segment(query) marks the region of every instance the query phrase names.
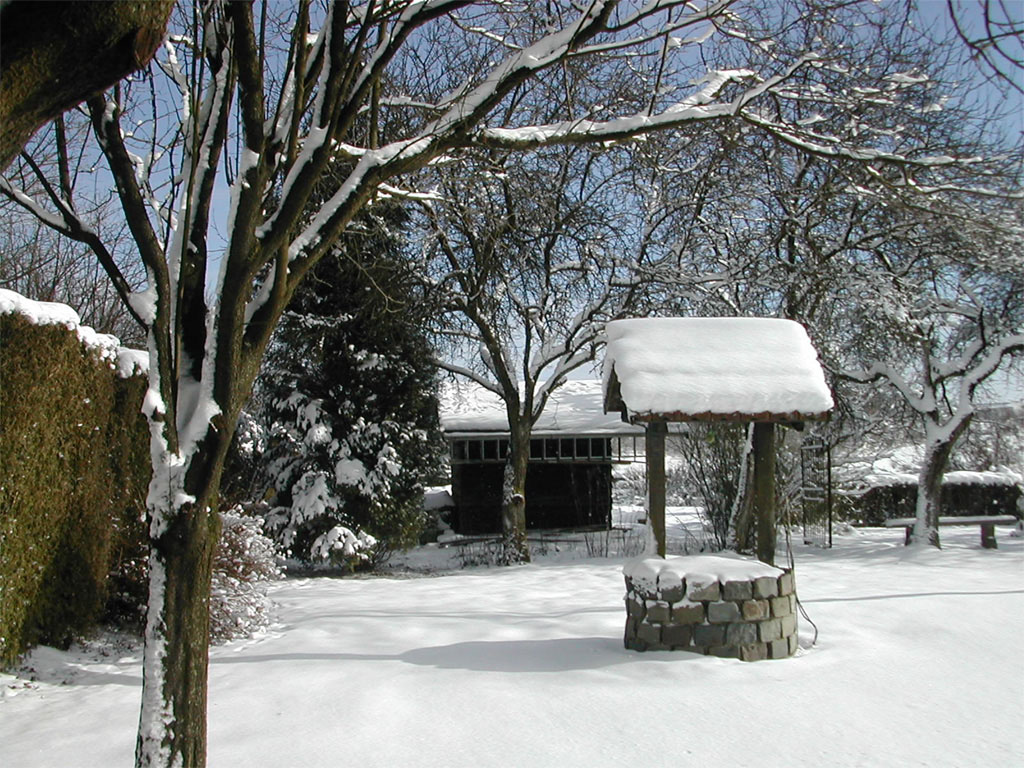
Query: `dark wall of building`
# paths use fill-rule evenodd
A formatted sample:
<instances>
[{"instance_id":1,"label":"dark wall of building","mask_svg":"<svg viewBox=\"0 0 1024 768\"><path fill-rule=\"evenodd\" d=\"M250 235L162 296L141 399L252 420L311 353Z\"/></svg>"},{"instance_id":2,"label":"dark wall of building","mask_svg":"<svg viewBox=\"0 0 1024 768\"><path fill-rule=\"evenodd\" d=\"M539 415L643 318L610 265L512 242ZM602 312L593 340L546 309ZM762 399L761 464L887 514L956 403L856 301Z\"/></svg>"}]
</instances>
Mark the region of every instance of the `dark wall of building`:
<instances>
[{"instance_id":1,"label":"dark wall of building","mask_svg":"<svg viewBox=\"0 0 1024 768\"><path fill-rule=\"evenodd\" d=\"M611 519L611 475L610 464L576 463L531 463L528 468L526 490L526 516L528 529L570 528L596 526L609 527ZM453 464L452 492L456 507L453 529L458 533L468 535L497 533L501 531L501 501L504 467L501 463L467 464Z\"/></svg>"}]
</instances>

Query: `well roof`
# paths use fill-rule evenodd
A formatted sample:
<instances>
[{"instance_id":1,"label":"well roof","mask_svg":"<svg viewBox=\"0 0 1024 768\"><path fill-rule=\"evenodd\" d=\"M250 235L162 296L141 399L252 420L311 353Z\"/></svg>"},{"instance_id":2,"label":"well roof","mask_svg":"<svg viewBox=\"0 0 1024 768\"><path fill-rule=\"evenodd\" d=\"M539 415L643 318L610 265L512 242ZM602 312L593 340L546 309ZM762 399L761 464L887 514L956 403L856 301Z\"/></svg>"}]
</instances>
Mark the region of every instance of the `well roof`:
<instances>
[{"instance_id":1,"label":"well roof","mask_svg":"<svg viewBox=\"0 0 1024 768\"><path fill-rule=\"evenodd\" d=\"M646 318L614 321L608 324L606 356L604 364L604 409L618 412L630 423L657 421L771 421L794 422L825 419L834 404L814 348L803 326L793 321L773 318Z\"/></svg>"}]
</instances>

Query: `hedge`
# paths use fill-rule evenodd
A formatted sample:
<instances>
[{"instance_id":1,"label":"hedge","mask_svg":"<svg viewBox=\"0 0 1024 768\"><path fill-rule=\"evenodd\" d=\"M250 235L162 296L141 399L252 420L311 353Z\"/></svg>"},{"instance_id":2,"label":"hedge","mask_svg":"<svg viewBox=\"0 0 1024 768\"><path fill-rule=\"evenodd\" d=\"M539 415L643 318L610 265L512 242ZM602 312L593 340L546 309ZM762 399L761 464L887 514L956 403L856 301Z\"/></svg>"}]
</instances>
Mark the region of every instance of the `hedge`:
<instances>
[{"instance_id":1,"label":"hedge","mask_svg":"<svg viewBox=\"0 0 1024 768\"><path fill-rule=\"evenodd\" d=\"M41 643L62 647L104 618L137 618L137 606L144 604L144 535L142 516L149 475L149 441L145 418L138 412L146 384L144 377L119 378L99 350L86 348L75 333L61 325L34 325L18 313L0 315L0 666L12 663L31 645Z\"/></svg>"}]
</instances>

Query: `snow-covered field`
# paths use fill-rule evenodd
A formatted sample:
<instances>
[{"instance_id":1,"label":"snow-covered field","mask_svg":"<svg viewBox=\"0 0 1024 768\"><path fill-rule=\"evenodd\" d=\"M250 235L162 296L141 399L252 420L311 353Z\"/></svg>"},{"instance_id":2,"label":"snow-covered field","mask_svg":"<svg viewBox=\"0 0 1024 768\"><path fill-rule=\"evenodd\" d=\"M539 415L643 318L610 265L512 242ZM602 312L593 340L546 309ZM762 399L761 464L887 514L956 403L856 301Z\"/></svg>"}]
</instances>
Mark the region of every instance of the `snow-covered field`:
<instances>
[{"instance_id":1,"label":"snow-covered field","mask_svg":"<svg viewBox=\"0 0 1024 768\"><path fill-rule=\"evenodd\" d=\"M1024 754L1024 541L1000 529L998 551L980 550L977 528L943 528L944 551L907 554L900 531L870 530L839 537L830 552L799 546L795 551L799 596L821 634L811 648L811 625L801 623L801 652L791 660L745 663L680 653L639 653L623 650L622 560L558 560L509 569L478 569L424 578L294 579L273 587L278 623L258 638L217 647L211 653L209 718L210 766L689 766L1017 766ZM26 661L32 675L0 676L0 766L127 766L131 764L140 691L139 653L108 643L63 652L40 648Z\"/></svg>"}]
</instances>

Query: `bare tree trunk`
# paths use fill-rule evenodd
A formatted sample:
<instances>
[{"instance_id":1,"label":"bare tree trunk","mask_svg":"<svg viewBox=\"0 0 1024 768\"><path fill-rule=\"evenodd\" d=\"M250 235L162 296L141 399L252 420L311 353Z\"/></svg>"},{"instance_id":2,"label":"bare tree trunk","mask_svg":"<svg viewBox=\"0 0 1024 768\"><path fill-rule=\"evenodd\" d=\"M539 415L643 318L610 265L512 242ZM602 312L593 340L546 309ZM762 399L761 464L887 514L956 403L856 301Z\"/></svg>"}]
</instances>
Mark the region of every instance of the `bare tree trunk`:
<instances>
[{"instance_id":1,"label":"bare tree trunk","mask_svg":"<svg viewBox=\"0 0 1024 768\"><path fill-rule=\"evenodd\" d=\"M502 496L503 556L504 564L530 562L530 556L526 534L526 480L529 458L531 430L520 423L510 428L509 451L505 466Z\"/></svg>"},{"instance_id":2,"label":"bare tree trunk","mask_svg":"<svg viewBox=\"0 0 1024 768\"><path fill-rule=\"evenodd\" d=\"M150 422L154 437L153 472L147 503L150 520L150 588L145 636L143 694L136 748L136 767L141 768L200 767L206 764L207 736L206 719L209 636L209 600L213 558L219 538L220 520L215 508L228 443L224 421L217 415L203 440L189 449L184 460L160 447L163 434L160 421Z\"/></svg>"},{"instance_id":3,"label":"bare tree trunk","mask_svg":"<svg viewBox=\"0 0 1024 768\"><path fill-rule=\"evenodd\" d=\"M942 512L942 480L951 454L956 442L969 425L973 414L969 414L949 430L941 429L937 423L930 421L926 423L926 450L919 476L916 506L916 521L907 545L926 543L937 548L941 548L938 520Z\"/></svg>"},{"instance_id":4,"label":"bare tree trunk","mask_svg":"<svg viewBox=\"0 0 1024 768\"><path fill-rule=\"evenodd\" d=\"M209 639L209 600L212 560L218 536L218 517L208 506L196 507L190 505L179 509L167 531L152 542L150 556L150 592L145 639L143 697L136 751L136 765L140 767L181 765L202 767L206 762L206 735L207 671Z\"/></svg>"},{"instance_id":5,"label":"bare tree trunk","mask_svg":"<svg viewBox=\"0 0 1024 768\"><path fill-rule=\"evenodd\" d=\"M727 537L730 547L737 552L742 553L750 550L752 535L753 508L752 504L754 472L753 465L753 423L747 425L746 434L735 498L734 498Z\"/></svg>"}]
</instances>

